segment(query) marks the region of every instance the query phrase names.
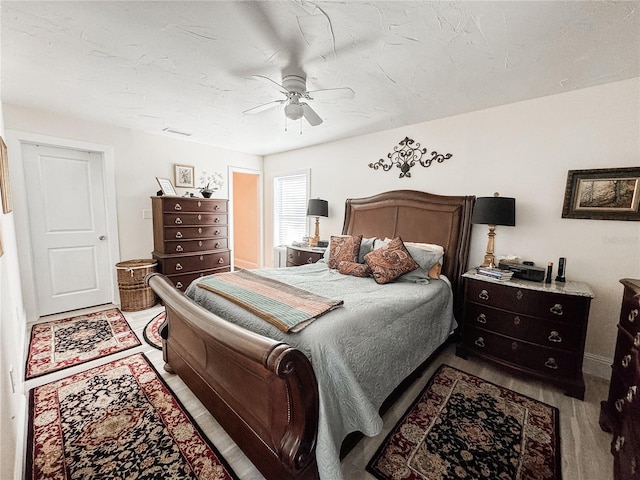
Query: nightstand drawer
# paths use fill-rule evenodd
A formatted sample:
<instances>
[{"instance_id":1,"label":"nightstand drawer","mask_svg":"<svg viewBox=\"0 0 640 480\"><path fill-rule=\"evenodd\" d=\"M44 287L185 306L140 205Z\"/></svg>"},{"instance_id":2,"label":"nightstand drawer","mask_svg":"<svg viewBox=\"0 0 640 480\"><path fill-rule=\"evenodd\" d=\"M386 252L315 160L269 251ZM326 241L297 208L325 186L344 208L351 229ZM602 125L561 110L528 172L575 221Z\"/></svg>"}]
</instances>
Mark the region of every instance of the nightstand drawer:
<instances>
[{"instance_id":1,"label":"nightstand drawer","mask_svg":"<svg viewBox=\"0 0 640 480\"><path fill-rule=\"evenodd\" d=\"M489 305L493 307L537 317L576 323L584 323L588 315L590 301L590 297L586 297L558 294L547 291L541 291L514 286L497 284L468 279L467 294L467 300L480 304Z\"/></svg>"},{"instance_id":2,"label":"nightstand drawer","mask_svg":"<svg viewBox=\"0 0 640 480\"><path fill-rule=\"evenodd\" d=\"M477 352L497 358L512 364L546 374L558 377L574 377L579 370L579 356L565 351L542 347L538 345L528 343L480 329L472 327L465 329L463 341L466 345Z\"/></svg>"},{"instance_id":3,"label":"nightstand drawer","mask_svg":"<svg viewBox=\"0 0 640 480\"><path fill-rule=\"evenodd\" d=\"M576 326L560 321L554 321L531 317L468 302L465 305L465 317L470 325L521 340L553 348L575 352L579 352L581 347L581 336L575 334Z\"/></svg>"},{"instance_id":4,"label":"nightstand drawer","mask_svg":"<svg viewBox=\"0 0 640 480\"><path fill-rule=\"evenodd\" d=\"M293 248L291 247L287 247L287 267L297 266L315 263L324 257L324 252L319 252Z\"/></svg>"}]
</instances>

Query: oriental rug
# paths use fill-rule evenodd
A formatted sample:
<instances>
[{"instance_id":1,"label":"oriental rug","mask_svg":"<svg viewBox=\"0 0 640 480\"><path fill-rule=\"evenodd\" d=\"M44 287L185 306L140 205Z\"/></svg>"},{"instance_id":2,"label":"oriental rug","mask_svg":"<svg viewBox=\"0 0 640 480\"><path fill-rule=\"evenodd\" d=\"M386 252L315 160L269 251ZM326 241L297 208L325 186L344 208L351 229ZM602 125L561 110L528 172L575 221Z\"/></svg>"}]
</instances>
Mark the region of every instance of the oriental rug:
<instances>
[{"instance_id":1,"label":"oriental rug","mask_svg":"<svg viewBox=\"0 0 640 480\"><path fill-rule=\"evenodd\" d=\"M143 337L146 342L153 347L157 349L162 349L162 337L160 336L159 329L166 317L166 312L163 311L154 317L145 327L143 331Z\"/></svg>"},{"instance_id":2,"label":"oriental rug","mask_svg":"<svg viewBox=\"0 0 640 480\"><path fill-rule=\"evenodd\" d=\"M412 405L390 433L367 466L368 471L380 480L421 480L468 479L514 480L561 480L561 465L558 409L446 365L441 365Z\"/></svg>"},{"instance_id":3,"label":"oriental rug","mask_svg":"<svg viewBox=\"0 0 640 480\"><path fill-rule=\"evenodd\" d=\"M116 308L107 310L36 324L32 328L25 374L27 380L141 345L140 341L127 322L120 310Z\"/></svg>"},{"instance_id":4,"label":"oriental rug","mask_svg":"<svg viewBox=\"0 0 640 480\"><path fill-rule=\"evenodd\" d=\"M29 411L28 444L25 478L29 480L68 479L77 478L96 479L100 478L148 480L153 479L193 479L238 480L236 475L219 452L210 442L144 355L135 354L32 389L29 393Z\"/></svg>"}]
</instances>

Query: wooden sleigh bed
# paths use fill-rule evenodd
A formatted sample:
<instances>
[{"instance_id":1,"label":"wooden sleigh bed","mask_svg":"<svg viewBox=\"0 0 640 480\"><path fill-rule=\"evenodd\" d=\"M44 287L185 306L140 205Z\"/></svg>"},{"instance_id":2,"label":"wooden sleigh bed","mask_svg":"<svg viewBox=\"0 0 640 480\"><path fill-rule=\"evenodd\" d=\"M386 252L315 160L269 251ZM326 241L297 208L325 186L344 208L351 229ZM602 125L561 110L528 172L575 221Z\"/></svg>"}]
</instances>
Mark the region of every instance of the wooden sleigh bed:
<instances>
[{"instance_id":1,"label":"wooden sleigh bed","mask_svg":"<svg viewBox=\"0 0 640 480\"><path fill-rule=\"evenodd\" d=\"M236 325L202 307L173 286L167 278L159 274L151 274L146 281L166 305L167 319L161 330L165 369L177 373L267 479L318 479L318 467L315 454L320 413L318 383L311 363L305 354L285 342L268 338ZM399 236L406 242L426 242L444 246L445 250L442 272L452 283L454 312L458 313L462 291L462 275L466 270L470 238L470 220L475 196L442 196L400 189L365 198L346 200L343 234L382 238Z\"/></svg>"}]
</instances>

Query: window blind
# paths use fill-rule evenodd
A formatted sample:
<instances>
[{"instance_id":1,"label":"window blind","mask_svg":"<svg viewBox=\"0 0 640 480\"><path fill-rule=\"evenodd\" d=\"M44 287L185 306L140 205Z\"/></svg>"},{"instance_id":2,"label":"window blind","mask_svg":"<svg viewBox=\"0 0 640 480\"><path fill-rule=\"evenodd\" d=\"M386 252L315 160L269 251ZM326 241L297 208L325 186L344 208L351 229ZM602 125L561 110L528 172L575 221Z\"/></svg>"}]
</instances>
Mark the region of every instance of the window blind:
<instances>
[{"instance_id":1,"label":"window blind","mask_svg":"<svg viewBox=\"0 0 640 480\"><path fill-rule=\"evenodd\" d=\"M303 237L307 234L307 219L306 215L308 194L308 173L297 173L293 174L274 177L274 245L289 245L293 241L301 241Z\"/></svg>"}]
</instances>

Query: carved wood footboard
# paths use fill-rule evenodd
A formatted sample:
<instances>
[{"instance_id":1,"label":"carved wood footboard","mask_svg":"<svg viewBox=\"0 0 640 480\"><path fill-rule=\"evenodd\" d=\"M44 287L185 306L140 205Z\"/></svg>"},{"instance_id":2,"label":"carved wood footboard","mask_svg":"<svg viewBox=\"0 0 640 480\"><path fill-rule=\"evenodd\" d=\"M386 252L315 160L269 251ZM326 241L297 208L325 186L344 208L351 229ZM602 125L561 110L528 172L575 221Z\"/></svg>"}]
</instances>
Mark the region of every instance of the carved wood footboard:
<instances>
[{"instance_id":1,"label":"carved wood footboard","mask_svg":"<svg viewBox=\"0 0 640 480\"><path fill-rule=\"evenodd\" d=\"M145 280L162 300L166 308L166 321L161 330L163 341L163 357L168 371L176 372L267 479L318 479L315 455L318 419L318 387L311 364L304 354L284 343L264 337L228 322L198 305L174 287L167 278L159 274L151 274Z\"/></svg>"}]
</instances>

